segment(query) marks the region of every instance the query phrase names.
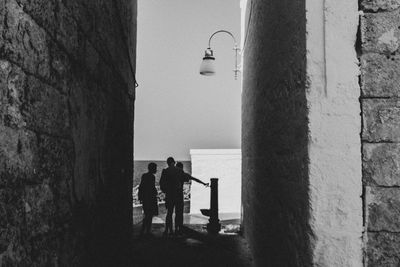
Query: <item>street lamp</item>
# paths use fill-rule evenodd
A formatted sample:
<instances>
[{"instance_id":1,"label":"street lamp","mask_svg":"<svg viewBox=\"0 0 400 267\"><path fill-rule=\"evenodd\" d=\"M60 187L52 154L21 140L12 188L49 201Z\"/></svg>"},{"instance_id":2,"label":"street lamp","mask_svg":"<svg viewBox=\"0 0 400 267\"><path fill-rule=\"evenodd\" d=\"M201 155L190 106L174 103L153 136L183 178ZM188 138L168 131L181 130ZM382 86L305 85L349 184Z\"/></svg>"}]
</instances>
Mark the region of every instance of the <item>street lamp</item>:
<instances>
[{"instance_id":1,"label":"street lamp","mask_svg":"<svg viewBox=\"0 0 400 267\"><path fill-rule=\"evenodd\" d=\"M225 33L229 35L233 38L234 44L233 50L235 51L235 61L234 76L236 81L238 74L238 72L240 72L238 64L238 53L240 52L240 48L238 46L235 38L231 32L224 30L220 30L215 32L210 36L208 44L208 48L205 51L205 55L202 62L200 66L200 74L203 75L207 76L211 76L215 74L215 68L214 64L215 58L213 54L213 51L210 44L211 40L214 36L215 35L219 33Z\"/></svg>"}]
</instances>

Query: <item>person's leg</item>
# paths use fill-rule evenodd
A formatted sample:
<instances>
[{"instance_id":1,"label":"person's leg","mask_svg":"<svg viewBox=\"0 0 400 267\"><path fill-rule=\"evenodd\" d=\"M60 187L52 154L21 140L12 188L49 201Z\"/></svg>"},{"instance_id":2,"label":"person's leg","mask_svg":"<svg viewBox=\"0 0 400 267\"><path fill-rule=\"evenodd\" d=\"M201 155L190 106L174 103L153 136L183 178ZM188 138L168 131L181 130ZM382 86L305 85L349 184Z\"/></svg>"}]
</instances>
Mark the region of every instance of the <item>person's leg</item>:
<instances>
[{"instance_id":1,"label":"person's leg","mask_svg":"<svg viewBox=\"0 0 400 267\"><path fill-rule=\"evenodd\" d=\"M165 219L165 229L164 234L167 234L169 229L172 224L172 214L173 210L170 204L168 204L167 207L167 215Z\"/></svg>"},{"instance_id":2,"label":"person's leg","mask_svg":"<svg viewBox=\"0 0 400 267\"><path fill-rule=\"evenodd\" d=\"M173 232L173 226L172 219L172 215L174 211L174 208L176 213L176 203L174 202L172 203L171 204L171 214L169 228L169 233L172 234Z\"/></svg>"},{"instance_id":3,"label":"person's leg","mask_svg":"<svg viewBox=\"0 0 400 267\"><path fill-rule=\"evenodd\" d=\"M143 216L141 231L140 230L140 235L143 235L146 229L146 222L147 212L146 207L143 203L142 209L143 207L144 218Z\"/></svg>"},{"instance_id":4,"label":"person's leg","mask_svg":"<svg viewBox=\"0 0 400 267\"><path fill-rule=\"evenodd\" d=\"M141 232L140 230L140 235L143 235L145 231L146 225L146 215L143 219L142 223Z\"/></svg>"},{"instance_id":5,"label":"person's leg","mask_svg":"<svg viewBox=\"0 0 400 267\"><path fill-rule=\"evenodd\" d=\"M146 215L146 223L145 221L146 225L146 233L149 234L151 232L152 218L153 217L150 213L149 215Z\"/></svg>"},{"instance_id":6,"label":"person's leg","mask_svg":"<svg viewBox=\"0 0 400 267\"><path fill-rule=\"evenodd\" d=\"M183 213L184 205L183 201L178 201L176 204L176 208L175 215L176 213L175 222L175 231L176 233L180 233L182 229L181 228L183 225Z\"/></svg>"}]
</instances>

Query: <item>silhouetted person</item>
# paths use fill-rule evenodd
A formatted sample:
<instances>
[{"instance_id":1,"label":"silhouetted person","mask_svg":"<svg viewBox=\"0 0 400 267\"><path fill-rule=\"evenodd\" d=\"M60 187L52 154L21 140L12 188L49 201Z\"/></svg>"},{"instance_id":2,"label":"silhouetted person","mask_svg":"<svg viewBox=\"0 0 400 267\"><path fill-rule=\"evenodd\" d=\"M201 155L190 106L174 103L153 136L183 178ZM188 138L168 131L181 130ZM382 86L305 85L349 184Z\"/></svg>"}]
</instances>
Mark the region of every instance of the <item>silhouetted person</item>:
<instances>
[{"instance_id":1,"label":"silhouetted person","mask_svg":"<svg viewBox=\"0 0 400 267\"><path fill-rule=\"evenodd\" d=\"M154 215L158 215L157 194L157 190L155 186L155 175L154 175L157 171L157 165L152 162L148 164L148 172L142 175L140 184L139 189L139 199L143 205L143 209L145 216L143 222L141 231L141 235L145 234L150 234L151 230L152 219Z\"/></svg>"},{"instance_id":2,"label":"silhouetted person","mask_svg":"<svg viewBox=\"0 0 400 267\"><path fill-rule=\"evenodd\" d=\"M175 221L175 231L177 234L181 233L183 224L184 199L184 195L183 188L185 182L190 182L188 181L192 180L205 186L208 186L209 184L202 181L198 179L193 177L189 174L183 171L183 165L181 162L177 162L176 167L181 170L181 174L180 179L178 185L178 189L176 202Z\"/></svg>"},{"instance_id":3,"label":"silhouetted person","mask_svg":"<svg viewBox=\"0 0 400 267\"><path fill-rule=\"evenodd\" d=\"M160 185L161 189L166 195L165 199L165 203L167 210L165 232L164 230L164 235L171 234L173 233L172 218L173 213L176 206L177 200L179 197L179 185L182 178L182 170L178 169L175 165L175 161L171 156L167 160L168 167L162 171L162 174L160 180Z\"/></svg>"}]
</instances>

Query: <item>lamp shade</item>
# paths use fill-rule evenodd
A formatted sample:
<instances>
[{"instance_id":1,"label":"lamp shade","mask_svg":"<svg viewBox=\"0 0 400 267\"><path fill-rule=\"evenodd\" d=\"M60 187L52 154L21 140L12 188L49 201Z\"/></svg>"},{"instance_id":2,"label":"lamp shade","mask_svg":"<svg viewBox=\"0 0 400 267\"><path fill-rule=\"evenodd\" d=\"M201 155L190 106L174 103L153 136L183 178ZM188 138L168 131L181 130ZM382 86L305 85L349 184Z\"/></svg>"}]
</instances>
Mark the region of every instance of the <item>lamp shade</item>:
<instances>
[{"instance_id":1,"label":"lamp shade","mask_svg":"<svg viewBox=\"0 0 400 267\"><path fill-rule=\"evenodd\" d=\"M205 52L205 56L203 58L202 62L200 66L200 74L203 75L207 76L211 76L215 74L215 68L214 63L215 59L213 56L213 52L211 49L207 49Z\"/></svg>"}]
</instances>

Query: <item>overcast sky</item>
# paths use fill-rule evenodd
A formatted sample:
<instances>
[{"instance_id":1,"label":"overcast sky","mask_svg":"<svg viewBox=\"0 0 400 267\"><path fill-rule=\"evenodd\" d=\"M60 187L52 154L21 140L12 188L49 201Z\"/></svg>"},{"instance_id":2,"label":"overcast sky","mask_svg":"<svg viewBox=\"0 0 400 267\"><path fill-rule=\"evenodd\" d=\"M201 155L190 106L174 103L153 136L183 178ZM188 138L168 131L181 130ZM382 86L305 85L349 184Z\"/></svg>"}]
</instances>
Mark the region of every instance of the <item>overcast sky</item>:
<instances>
[{"instance_id":1,"label":"overcast sky","mask_svg":"<svg viewBox=\"0 0 400 267\"><path fill-rule=\"evenodd\" d=\"M217 75L212 77L199 76L199 67L211 34L217 30L223 29L231 31L240 43L240 0L138 0L138 26L137 67L136 74L139 86L136 91L135 114L135 160L161 160L171 155L180 160L190 160L189 149L225 148L240 148L240 104L241 100L240 79L235 80L233 75L234 61L233 41L228 35L222 34L216 35L211 43L216 59Z\"/></svg>"}]
</instances>

